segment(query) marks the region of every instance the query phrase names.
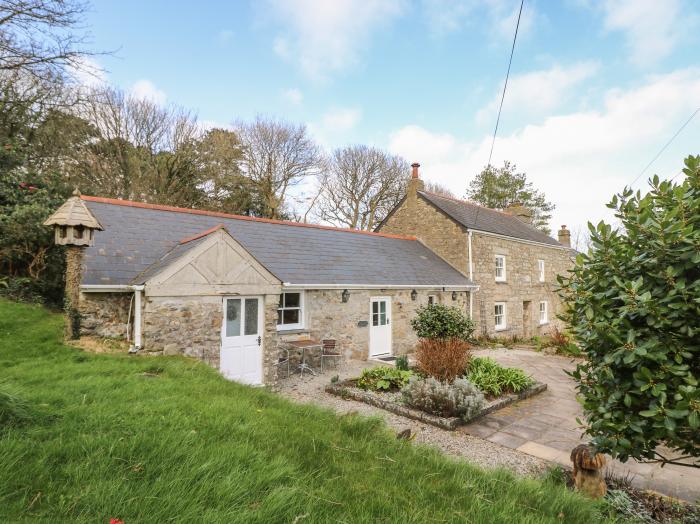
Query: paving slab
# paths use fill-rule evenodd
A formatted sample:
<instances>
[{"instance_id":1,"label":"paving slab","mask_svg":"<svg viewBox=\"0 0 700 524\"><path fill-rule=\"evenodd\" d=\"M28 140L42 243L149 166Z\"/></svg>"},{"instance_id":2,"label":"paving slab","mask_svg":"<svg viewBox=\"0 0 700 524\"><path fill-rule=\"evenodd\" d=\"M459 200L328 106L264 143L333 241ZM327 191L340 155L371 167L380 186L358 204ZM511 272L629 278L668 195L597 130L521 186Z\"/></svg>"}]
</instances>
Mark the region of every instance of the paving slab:
<instances>
[{"instance_id":1,"label":"paving slab","mask_svg":"<svg viewBox=\"0 0 700 524\"><path fill-rule=\"evenodd\" d=\"M539 381L547 384L549 388L545 392L488 415L471 424L461 427L460 431L516 450L538 458L571 467L569 456L572 449L588 439L583 436L583 430L575 419L584 419L580 404L576 401L575 382L565 373L576 368L576 360L561 356L549 355L522 348L516 349L474 350L474 356L488 356L506 366L523 369ZM657 464L646 464L631 460L624 464L610 460L605 471L616 475L629 477L636 486L692 501L700 500L700 469L669 465L662 468Z\"/></svg>"}]
</instances>

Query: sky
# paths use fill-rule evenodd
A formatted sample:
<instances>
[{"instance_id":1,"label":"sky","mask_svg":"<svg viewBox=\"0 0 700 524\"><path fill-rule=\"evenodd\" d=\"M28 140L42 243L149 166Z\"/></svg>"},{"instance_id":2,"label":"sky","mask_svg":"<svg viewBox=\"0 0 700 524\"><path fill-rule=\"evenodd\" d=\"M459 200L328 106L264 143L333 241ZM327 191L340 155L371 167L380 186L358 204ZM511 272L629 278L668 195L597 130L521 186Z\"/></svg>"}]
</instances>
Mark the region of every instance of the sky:
<instances>
[{"instance_id":1,"label":"sky","mask_svg":"<svg viewBox=\"0 0 700 524\"><path fill-rule=\"evenodd\" d=\"M520 0L260 0L252 2L94 1L86 19L95 49L114 52L91 59L103 71L103 79L138 96L191 109L206 126L224 126L262 114L304 124L326 150L353 144L368 144L421 163L421 178L442 184L462 198L470 181L487 163ZM605 204L636 177L700 105L700 3L696 0L526 0L492 162L496 166L509 159L556 205L551 226L556 231L562 223L575 231L591 220L613 219ZM700 153L700 113L632 186L643 191L650 175L679 180L684 156Z\"/></svg>"}]
</instances>

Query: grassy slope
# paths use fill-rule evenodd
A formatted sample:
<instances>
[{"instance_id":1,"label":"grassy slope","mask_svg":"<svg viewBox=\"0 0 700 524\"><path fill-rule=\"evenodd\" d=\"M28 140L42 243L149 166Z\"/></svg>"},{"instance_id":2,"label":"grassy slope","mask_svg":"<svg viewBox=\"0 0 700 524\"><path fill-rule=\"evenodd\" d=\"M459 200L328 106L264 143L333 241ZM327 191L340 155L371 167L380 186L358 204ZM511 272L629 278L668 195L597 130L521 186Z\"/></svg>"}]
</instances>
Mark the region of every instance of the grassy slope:
<instances>
[{"instance_id":1,"label":"grassy slope","mask_svg":"<svg viewBox=\"0 0 700 524\"><path fill-rule=\"evenodd\" d=\"M517 480L505 472L488 472L446 459L437 452L396 440L379 421L355 416L336 417L333 413L312 407L293 404L263 389L252 389L223 380L214 369L183 358L161 357L146 358L87 354L61 344L61 318L38 307L0 302L0 387L14 391L26 399L36 412L35 421L25 426L0 429L0 521L107 522L111 516L134 522L200 521L205 522L291 522L300 515L299 522L533 522L594 522L595 505L560 487L535 481ZM163 370L157 378L144 377L143 371Z\"/></svg>"}]
</instances>

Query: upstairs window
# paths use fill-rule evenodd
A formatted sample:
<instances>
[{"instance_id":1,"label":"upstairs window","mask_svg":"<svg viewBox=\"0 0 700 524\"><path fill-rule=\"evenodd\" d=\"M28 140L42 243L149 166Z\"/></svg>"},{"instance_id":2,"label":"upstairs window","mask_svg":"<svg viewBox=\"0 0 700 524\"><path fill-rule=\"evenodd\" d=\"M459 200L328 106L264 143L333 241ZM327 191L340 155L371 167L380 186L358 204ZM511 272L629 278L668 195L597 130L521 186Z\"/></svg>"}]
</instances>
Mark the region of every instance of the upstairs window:
<instances>
[{"instance_id":1,"label":"upstairs window","mask_svg":"<svg viewBox=\"0 0 700 524\"><path fill-rule=\"evenodd\" d=\"M539 282L544 282L545 280L545 261L541 259L539 260L538 261L538 268Z\"/></svg>"},{"instance_id":2,"label":"upstairs window","mask_svg":"<svg viewBox=\"0 0 700 524\"><path fill-rule=\"evenodd\" d=\"M541 301L539 304L539 323L542 324L547 324L548 322L548 302L546 301Z\"/></svg>"},{"instance_id":3,"label":"upstairs window","mask_svg":"<svg viewBox=\"0 0 700 524\"><path fill-rule=\"evenodd\" d=\"M506 329L507 324L506 313L506 304L503 302L497 302L494 306L494 314L495 328L497 331Z\"/></svg>"},{"instance_id":4,"label":"upstairs window","mask_svg":"<svg viewBox=\"0 0 700 524\"><path fill-rule=\"evenodd\" d=\"M502 255L495 255L495 281L499 282L500 281L506 281L506 257Z\"/></svg>"},{"instance_id":5,"label":"upstairs window","mask_svg":"<svg viewBox=\"0 0 700 524\"><path fill-rule=\"evenodd\" d=\"M300 292L287 292L281 294L278 309L278 318L277 325L278 329L298 329L303 327L303 294Z\"/></svg>"}]
</instances>

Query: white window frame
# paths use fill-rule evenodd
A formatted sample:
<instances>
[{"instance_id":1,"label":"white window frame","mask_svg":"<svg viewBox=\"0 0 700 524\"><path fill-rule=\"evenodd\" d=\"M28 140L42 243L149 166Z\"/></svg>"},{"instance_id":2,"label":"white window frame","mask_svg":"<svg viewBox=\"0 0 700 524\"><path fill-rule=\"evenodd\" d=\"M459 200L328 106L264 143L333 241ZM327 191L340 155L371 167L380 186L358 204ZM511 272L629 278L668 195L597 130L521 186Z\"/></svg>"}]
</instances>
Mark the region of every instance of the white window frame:
<instances>
[{"instance_id":1,"label":"white window frame","mask_svg":"<svg viewBox=\"0 0 700 524\"><path fill-rule=\"evenodd\" d=\"M428 304L434 304L432 305L438 304L438 300L437 295L433 294L429 294L431 295L428 295ZM432 303L431 301L432 298Z\"/></svg>"},{"instance_id":2,"label":"white window frame","mask_svg":"<svg viewBox=\"0 0 700 524\"><path fill-rule=\"evenodd\" d=\"M495 281L498 282L506 282L506 255L495 255L494 267ZM498 268L497 263L498 259L502 261L502 275L498 276Z\"/></svg>"},{"instance_id":3,"label":"white window frame","mask_svg":"<svg viewBox=\"0 0 700 524\"><path fill-rule=\"evenodd\" d=\"M507 306L506 302L494 302L494 321L495 331L502 331L507 329ZM497 320L496 307L502 306L502 313L501 315L502 319L502 323L498 325Z\"/></svg>"},{"instance_id":4,"label":"white window frame","mask_svg":"<svg viewBox=\"0 0 700 524\"><path fill-rule=\"evenodd\" d=\"M548 324L548 302L546 301L540 301L539 304L539 324L542 325ZM544 304L544 310L542 307ZM544 317L543 319L543 315L544 313Z\"/></svg>"},{"instance_id":5,"label":"white window frame","mask_svg":"<svg viewBox=\"0 0 700 524\"><path fill-rule=\"evenodd\" d=\"M538 264L539 282L545 282L545 261L542 259L538 259Z\"/></svg>"},{"instance_id":6,"label":"white window frame","mask_svg":"<svg viewBox=\"0 0 700 524\"><path fill-rule=\"evenodd\" d=\"M299 307L288 308L286 307L283 308L277 307L277 312L281 309L299 309L299 322L295 324L277 324L276 328L279 331L283 331L303 329L305 324L304 320L305 318L305 294L303 290L291 290L287 291L283 291L282 294L299 293Z\"/></svg>"}]
</instances>

